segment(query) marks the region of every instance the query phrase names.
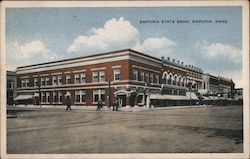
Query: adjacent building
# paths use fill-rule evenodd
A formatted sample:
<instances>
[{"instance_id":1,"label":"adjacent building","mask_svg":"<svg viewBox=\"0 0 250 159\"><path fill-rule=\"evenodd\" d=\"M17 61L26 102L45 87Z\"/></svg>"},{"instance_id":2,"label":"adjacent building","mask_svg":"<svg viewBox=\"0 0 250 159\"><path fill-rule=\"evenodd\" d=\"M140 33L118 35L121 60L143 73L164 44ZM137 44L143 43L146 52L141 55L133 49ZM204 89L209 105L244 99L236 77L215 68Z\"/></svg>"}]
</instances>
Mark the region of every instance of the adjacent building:
<instances>
[{"instance_id":1,"label":"adjacent building","mask_svg":"<svg viewBox=\"0 0 250 159\"><path fill-rule=\"evenodd\" d=\"M17 79L16 72L11 71L7 71L6 86L7 88L6 89L7 105L12 105L14 104L13 100L16 96L17 94L16 90L17 86Z\"/></svg>"},{"instance_id":2,"label":"adjacent building","mask_svg":"<svg viewBox=\"0 0 250 159\"><path fill-rule=\"evenodd\" d=\"M158 58L130 49L126 49L93 55L62 60L20 67L17 68L17 92L19 96L33 98L34 104L59 105L64 105L66 95L70 95L71 99L72 105L85 106L92 106L97 105L98 100L102 100L103 104L110 105L117 97L120 105L125 106L142 106L151 104L155 106L159 106L159 101L164 100L166 105L184 105L188 103L193 104L197 103L202 99L201 95L218 94L226 98L230 98L229 94L234 88L234 82L231 80L206 74L200 68L190 65L185 65L183 62L168 58Z\"/></svg>"}]
</instances>

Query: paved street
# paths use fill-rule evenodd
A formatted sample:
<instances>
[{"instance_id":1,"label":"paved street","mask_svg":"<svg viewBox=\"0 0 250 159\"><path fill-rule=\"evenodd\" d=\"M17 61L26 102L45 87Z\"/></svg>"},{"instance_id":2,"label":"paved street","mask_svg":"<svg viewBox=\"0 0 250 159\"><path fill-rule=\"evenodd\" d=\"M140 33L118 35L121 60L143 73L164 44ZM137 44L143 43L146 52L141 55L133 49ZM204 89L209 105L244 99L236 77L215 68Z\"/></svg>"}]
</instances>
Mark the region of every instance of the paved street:
<instances>
[{"instance_id":1,"label":"paved street","mask_svg":"<svg viewBox=\"0 0 250 159\"><path fill-rule=\"evenodd\" d=\"M17 118L7 118L7 152L10 153L75 153L146 153L197 152L243 152L242 135L243 131L242 110L242 106L229 106L227 107L184 108L155 110L134 112L125 112L121 111L117 112L103 111L98 112L94 111L78 110L67 112L63 109L42 109L34 111L25 111L17 113Z\"/></svg>"}]
</instances>

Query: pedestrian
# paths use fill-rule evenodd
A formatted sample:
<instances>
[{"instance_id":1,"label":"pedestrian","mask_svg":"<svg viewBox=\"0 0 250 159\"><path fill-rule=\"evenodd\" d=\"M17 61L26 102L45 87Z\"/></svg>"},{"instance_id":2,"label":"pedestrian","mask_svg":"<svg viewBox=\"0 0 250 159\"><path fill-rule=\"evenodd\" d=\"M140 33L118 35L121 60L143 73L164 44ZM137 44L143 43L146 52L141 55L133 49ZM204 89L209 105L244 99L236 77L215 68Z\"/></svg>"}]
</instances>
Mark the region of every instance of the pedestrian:
<instances>
[{"instance_id":1,"label":"pedestrian","mask_svg":"<svg viewBox=\"0 0 250 159\"><path fill-rule=\"evenodd\" d=\"M100 110L102 107L102 101L100 100L98 101L97 110L95 111L100 111Z\"/></svg>"},{"instance_id":2,"label":"pedestrian","mask_svg":"<svg viewBox=\"0 0 250 159\"><path fill-rule=\"evenodd\" d=\"M66 99L66 104L67 106L66 111L71 110L72 110L71 107L71 101L69 96L67 96Z\"/></svg>"},{"instance_id":3,"label":"pedestrian","mask_svg":"<svg viewBox=\"0 0 250 159\"><path fill-rule=\"evenodd\" d=\"M117 98L115 102L116 110L117 111L118 111L119 103Z\"/></svg>"},{"instance_id":4,"label":"pedestrian","mask_svg":"<svg viewBox=\"0 0 250 159\"><path fill-rule=\"evenodd\" d=\"M118 100L117 97L113 103L113 111L118 111L119 103L118 104Z\"/></svg>"}]
</instances>

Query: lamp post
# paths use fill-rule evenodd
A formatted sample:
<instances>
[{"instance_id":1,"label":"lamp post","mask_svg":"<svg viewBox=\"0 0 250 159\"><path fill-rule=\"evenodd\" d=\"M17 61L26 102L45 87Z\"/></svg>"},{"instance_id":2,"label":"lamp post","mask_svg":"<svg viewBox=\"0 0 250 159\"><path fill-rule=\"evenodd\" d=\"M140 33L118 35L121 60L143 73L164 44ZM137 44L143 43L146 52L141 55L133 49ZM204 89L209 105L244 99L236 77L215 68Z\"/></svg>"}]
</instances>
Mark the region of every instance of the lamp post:
<instances>
[{"instance_id":1,"label":"lamp post","mask_svg":"<svg viewBox=\"0 0 250 159\"><path fill-rule=\"evenodd\" d=\"M38 77L38 84L39 98L39 105L41 108L41 78L39 74Z\"/></svg>"},{"instance_id":2,"label":"lamp post","mask_svg":"<svg viewBox=\"0 0 250 159\"><path fill-rule=\"evenodd\" d=\"M111 83L109 78L108 80L108 106L110 109L111 105Z\"/></svg>"}]
</instances>

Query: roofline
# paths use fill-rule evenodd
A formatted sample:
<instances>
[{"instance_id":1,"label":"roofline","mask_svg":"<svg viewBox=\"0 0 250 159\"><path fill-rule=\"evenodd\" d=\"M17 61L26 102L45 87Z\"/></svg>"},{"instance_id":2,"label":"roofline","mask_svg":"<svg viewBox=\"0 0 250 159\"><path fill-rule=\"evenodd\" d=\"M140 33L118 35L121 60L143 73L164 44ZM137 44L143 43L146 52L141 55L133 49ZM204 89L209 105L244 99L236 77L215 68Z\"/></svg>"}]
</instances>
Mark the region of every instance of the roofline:
<instances>
[{"instance_id":1,"label":"roofline","mask_svg":"<svg viewBox=\"0 0 250 159\"><path fill-rule=\"evenodd\" d=\"M137 52L131 49L122 49L124 50L119 50L107 52L96 54L84 56L80 56L72 58L68 58L60 60L53 61L49 62L41 63L29 65L17 67L17 69L19 69L29 67L38 66L43 65L56 63L61 62L69 61L73 60L82 59L93 57L97 57L103 55L107 55L111 54L116 53L127 51L130 51Z\"/></svg>"}]
</instances>

